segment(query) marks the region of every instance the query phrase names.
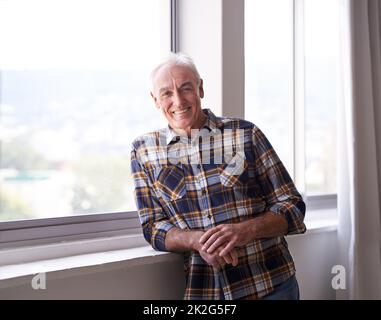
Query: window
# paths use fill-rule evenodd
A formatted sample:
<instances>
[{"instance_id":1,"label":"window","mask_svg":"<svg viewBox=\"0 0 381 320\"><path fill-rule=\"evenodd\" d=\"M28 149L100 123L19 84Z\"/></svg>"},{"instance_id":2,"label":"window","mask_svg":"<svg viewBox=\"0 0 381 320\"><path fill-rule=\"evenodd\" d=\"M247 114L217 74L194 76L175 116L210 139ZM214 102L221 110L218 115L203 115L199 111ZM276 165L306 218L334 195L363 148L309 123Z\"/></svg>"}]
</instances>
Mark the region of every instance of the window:
<instances>
[{"instance_id":1,"label":"window","mask_svg":"<svg viewBox=\"0 0 381 320\"><path fill-rule=\"evenodd\" d=\"M293 154L291 146L293 145L293 63L292 0L250 0L245 2L245 95L245 118L254 123L264 132L284 163L289 173L293 175Z\"/></svg>"},{"instance_id":2,"label":"window","mask_svg":"<svg viewBox=\"0 0 381 320\"><path fill-rule=\"evenodd\" d=\"M245 0L245 118L253 122L261 128L267 136L295 181L300 191L309 199L317 198L321 202L322 196L336 194L336 114L339 90L337 73L339 62L339 0Z\"/></svg>"},{"instance_id":3,"label":"window","mask_svg":"<svg viewBox=\"0 0 381 320\"><path fill-rule=\"evenodd\" d=\"M0 221L57 217L95 213L120 212L135 210L133 195L133 182L130 175L130 146L133 139L148 130L161 127L166 124L148 96L149 76L152 66L161 57L170 51L170 2L151 0L130 1L118 0L15 0L0 2L0 75L1 79L0 96L1 145L0 162Z\"/></svg>"},{"instance_id":4,"label":"window","mask_svg":"<svg viewBox=\"0 0 381 320\"><path fill-rule=\"evenodd\" d=\"M304 2L305 46L305 118L306 178L306 190L308 195L336 194L336 183L336 117L339 88L338 84L339 54L339 0L308 0Z\"/></svg>"}]
</instances>

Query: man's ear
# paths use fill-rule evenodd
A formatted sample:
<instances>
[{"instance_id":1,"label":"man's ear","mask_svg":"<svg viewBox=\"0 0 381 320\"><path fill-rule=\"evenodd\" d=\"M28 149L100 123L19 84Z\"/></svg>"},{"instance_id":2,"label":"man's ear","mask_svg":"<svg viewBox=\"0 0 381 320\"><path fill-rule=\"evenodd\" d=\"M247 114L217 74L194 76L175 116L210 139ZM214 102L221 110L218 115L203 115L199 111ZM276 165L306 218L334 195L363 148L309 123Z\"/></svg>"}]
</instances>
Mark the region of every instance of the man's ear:
<instances>
[{"instance_id":1,"label":"man's ear","mask_svg":"<svg viewBox=\"0 0 381 320\"><path fill-rule=\"evenodd\" d=\"M152 98L153 99L155 104L158 109L160 109L160 105L158 103L157 99L153 93L152 92L151 90L150 94Z\"/></svg>"},{"instance_id":2,"label":"man's ear","mask_svg":"<svg viewBox=\"0 0 381 320\"><path fill-rule=\"evenodd\" d=\"M204 80L200 79L199 90L199 94L200 98L203 98L204 96L203 81Z\"/></svg>"}]
</instances>

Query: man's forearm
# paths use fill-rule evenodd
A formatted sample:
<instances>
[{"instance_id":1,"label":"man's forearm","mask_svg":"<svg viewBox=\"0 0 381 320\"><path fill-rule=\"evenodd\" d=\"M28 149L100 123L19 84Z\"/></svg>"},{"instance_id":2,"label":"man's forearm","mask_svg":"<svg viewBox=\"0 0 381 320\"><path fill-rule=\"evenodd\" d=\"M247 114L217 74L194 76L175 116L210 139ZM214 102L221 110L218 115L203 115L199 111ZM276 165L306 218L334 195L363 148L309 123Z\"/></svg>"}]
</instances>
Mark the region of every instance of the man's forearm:
<instances>
[{"instance_id":1,"label":"man's forearm","mask_svg":"<svg viewBox=\"0 0 381 320\"><path fill-rule=\"evenodd\" d=\"M287 219L283 216L269 211L255 218L241 223L242 225L242 232L248 235L250 241L257 239L274 237L281 236L287 234L288 226Z\"/></svg>"},{"instance_id":2,"label":"man's forearm","mask_svg":"<svg viewBox=\"0 0 381 320\"><path fill-rule=\"evenodd\" d=\"M198 251L201 246L199 242L199 239L204 232L199 230L183 230L179 228L175 227L168 231L165 240L165 246L168 251L179 252L193 251Z\"/></svg>"},{"instance_id":3,"label":"man's forearm","mask_svg":"<svg viewBox=\"0 0 381 320\"><path fill-rule=\"evenodd\" d=\"M238 245L244 245L256 239L276 237L286 235L288 228L288 224L286 219L281 215L269 211L257 217L234 225L229 225L237 230L232 233L238 236L236 240ZM202 248L202 244L206 241L199 241L204 232L199 230L183 230L174 226L166 235L165 244L167 250L177 252L193 251L198 251ZM207 239L211 236L207 233L203 236ZM213 243L218 238L215 238L207 247ZM227 239L222 242L230 241Z\"/></svg>"}]
</instances>

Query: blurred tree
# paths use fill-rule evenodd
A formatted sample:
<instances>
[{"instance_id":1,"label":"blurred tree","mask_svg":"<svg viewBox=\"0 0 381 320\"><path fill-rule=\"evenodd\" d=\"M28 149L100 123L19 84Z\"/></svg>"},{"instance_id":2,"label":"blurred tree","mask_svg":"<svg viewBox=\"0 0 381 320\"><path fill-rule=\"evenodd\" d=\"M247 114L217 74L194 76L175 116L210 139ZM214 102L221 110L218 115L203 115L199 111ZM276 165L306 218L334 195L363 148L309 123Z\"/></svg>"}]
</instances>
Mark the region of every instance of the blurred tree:
<instances>
[{"instance_id":1,"label":"blurred tree","mask_svg":"<svg viewBox=\"0 0 381 320\"><path fill-rule=\"evenodd\" d=\"M8 168L15 169L20 171L31 170L37 170L50 169L54 168L54 164L45 159L43 156L33 149L29 144L26 137L19 137L9 142L2 142L0 146L0 168Z\"/></svg>"}]
</instances>

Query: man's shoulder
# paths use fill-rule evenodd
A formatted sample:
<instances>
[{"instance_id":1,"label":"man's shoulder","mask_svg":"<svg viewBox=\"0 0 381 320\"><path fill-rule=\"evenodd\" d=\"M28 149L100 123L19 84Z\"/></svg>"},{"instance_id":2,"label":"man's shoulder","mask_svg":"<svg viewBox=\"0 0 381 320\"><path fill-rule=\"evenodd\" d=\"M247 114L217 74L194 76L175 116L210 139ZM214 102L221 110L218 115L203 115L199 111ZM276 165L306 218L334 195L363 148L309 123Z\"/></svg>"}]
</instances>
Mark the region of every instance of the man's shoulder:
<instances>
[{"instance_id":1,"label":"man's shoulder","mask_svg":"<svg viewBox=\"0 0 381 320\"><path fill-rule=\"evenodd\" d=\"M165 141L166 137L166 128L162 128L162 129L157 130L146 133L141 135L134 139L132 143L132 147L134 150L138 150L143 147L145 148L150 147L156 147L158 146Z\"/></svg>"}]
</instances>

